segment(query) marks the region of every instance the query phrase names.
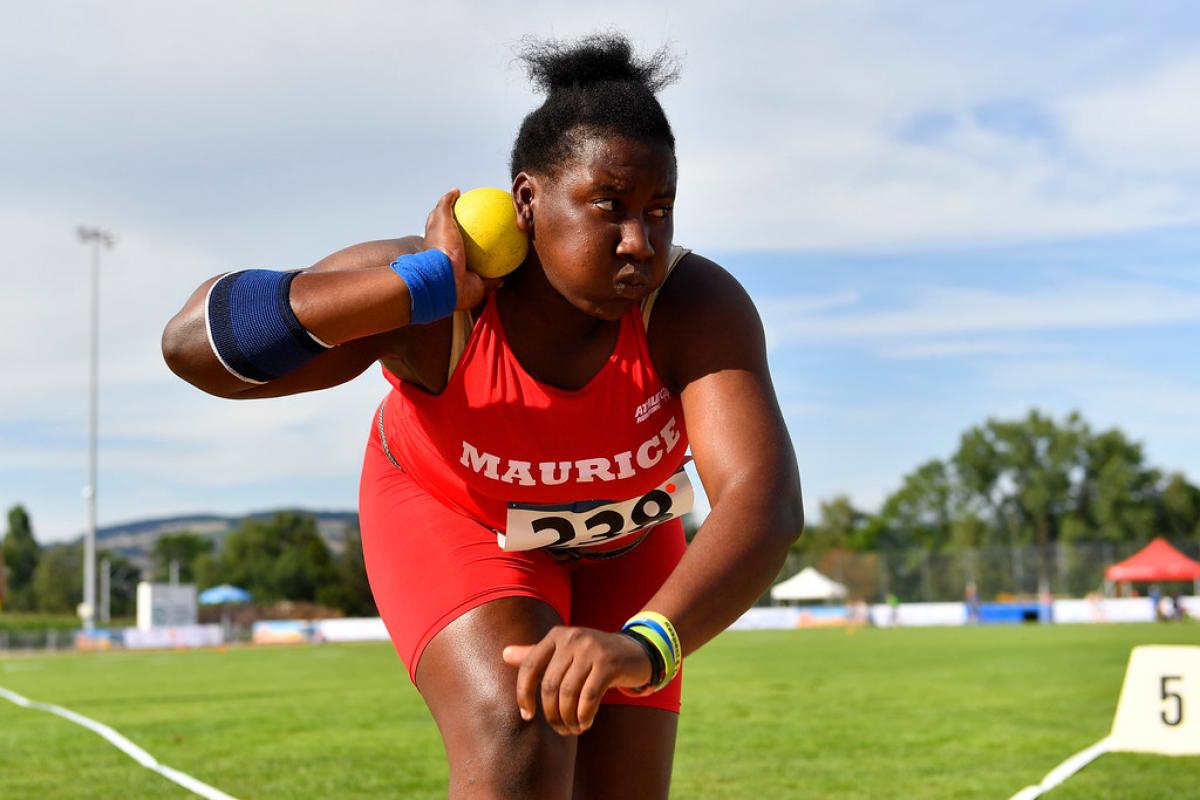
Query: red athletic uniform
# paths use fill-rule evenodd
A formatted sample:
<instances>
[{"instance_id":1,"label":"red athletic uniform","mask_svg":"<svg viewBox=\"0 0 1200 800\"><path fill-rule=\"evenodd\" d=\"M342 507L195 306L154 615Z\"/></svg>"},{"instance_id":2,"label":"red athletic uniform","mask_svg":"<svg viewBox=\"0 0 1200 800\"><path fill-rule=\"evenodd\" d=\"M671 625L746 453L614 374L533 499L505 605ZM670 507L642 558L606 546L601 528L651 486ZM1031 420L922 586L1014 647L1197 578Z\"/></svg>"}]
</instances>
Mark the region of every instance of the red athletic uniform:
<instances>
[{"instance_id":1,"label":"red athletic uniform","mask_svg":"<svg viewBox=\"0 0 1200 800\"><path fill-rule=\"evenodd\" d=\"M510 349L493 298L486 303L443 392L435 396L383 370L393 388L378 412L367 449L360 492L360 516L365 560L375 600L397 651L414 681L421 652L439 630L470 609L500 597L525 596L543 600L557 611L564 623L612 631L644 606L681 558L685 546L679 514L691 507L691 486L682 468L688 444L681 403L661 382L651 363L641 307L634 306L621 320L618 340L606 364L581 390L569 391L547 386L525 372ZM611 690L603 701L679 710L679 678L648 698L632 698ZM687 252L675 252L672 266Z\"/></svg>"}]
</instances>

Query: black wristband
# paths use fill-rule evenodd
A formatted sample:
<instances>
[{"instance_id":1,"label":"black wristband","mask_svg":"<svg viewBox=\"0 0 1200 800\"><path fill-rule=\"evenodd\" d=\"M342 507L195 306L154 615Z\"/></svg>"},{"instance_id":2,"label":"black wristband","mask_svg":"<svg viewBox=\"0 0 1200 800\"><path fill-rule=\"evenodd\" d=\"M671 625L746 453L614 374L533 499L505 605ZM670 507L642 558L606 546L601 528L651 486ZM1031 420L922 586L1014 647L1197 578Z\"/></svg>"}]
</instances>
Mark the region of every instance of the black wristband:
<instances>
[{"instance_id":1,"label":"black wristband","mask_svg":"<svg viewBox=\"0 0 1200 800\"><path fill-rule=\"evenodd\" d=\"M647 684L634 690L635 692L642 691L650 687L658 685L664 677L666 667L661 654L655 646L649 640L632 630L623 630L619 633L637 642L647 654L651 665L651 677Z\"/></svg>"}]
</instances>

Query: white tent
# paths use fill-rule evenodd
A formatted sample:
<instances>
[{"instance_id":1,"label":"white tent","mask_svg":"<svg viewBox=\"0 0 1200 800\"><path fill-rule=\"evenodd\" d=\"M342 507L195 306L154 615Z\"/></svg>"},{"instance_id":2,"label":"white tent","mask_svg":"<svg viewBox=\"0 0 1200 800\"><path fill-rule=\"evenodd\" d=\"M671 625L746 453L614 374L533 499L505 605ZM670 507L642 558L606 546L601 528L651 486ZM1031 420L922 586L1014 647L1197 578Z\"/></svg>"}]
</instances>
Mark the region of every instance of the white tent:
<instances>
[{"instance_id":1,"label":"white tent","mask_svg":"<svg viewBox=\"0 0 1200 800\"><path fill-rule=\"evenodd\" d=\"M796 575L771 588L770 595L774 601L808 601L846 598L847 591L844 586L828 578L812 567L807 567Z\"/></svg>"}]
</instances>

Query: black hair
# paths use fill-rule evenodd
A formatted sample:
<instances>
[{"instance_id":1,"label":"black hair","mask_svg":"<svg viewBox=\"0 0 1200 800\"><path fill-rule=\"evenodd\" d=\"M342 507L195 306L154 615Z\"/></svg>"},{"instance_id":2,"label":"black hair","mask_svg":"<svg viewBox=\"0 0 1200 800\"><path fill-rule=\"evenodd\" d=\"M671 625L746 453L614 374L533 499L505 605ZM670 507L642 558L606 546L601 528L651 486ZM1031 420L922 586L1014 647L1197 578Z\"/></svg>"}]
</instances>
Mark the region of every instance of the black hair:
<instances>
[{"instance_id":1,"label":"black hair","mask_svg":"<svg viewBox=\"0 0 1200 800\"><path fill-rule=\"evenodd\" d=\"M548 95L542 105L524 117L512 150L510 165L512 178L523 170L553 175L571 153L581 134L619 135L641 142L665 144L675 154L675 138L655 94L678 77L678 62L665 46L646 58L637 58L628 39L618 32L593 34L574 42L525 40L520 56L536 89Z\"/></svg>"}]
</instances>

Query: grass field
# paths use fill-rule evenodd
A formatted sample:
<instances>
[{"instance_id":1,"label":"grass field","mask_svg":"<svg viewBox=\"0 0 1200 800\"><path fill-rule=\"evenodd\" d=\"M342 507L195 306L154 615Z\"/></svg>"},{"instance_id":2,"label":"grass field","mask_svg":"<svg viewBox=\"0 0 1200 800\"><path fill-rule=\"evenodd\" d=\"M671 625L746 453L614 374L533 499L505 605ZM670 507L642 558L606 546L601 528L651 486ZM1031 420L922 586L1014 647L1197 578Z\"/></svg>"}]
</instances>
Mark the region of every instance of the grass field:
<instances>
[{"instance_id":1,"label":"grass field","mask_svg":"<svg viewBox=\"0 0 1200 800\"><path fill-rule=\"evenodd\" d=\"M681 798L1005 798L1040 779L1062 760L1108 734L1130 649L1137 643L1200 644L1200 624L925 629L728 632L688 661L683 713L672 795ZM439 738L403 669L388 645L326 645L306 647L0 657L0 685L34 700L58 704L114 727L159 759L243 800L275 798L443 797L446 775ZM94 734L60 718L0 701L0 798L186 798L195 796L141 767ZM1046 796L1052 800L1200 797L1200 759L1108 754Z\"/></svg>"}]
</instances>

